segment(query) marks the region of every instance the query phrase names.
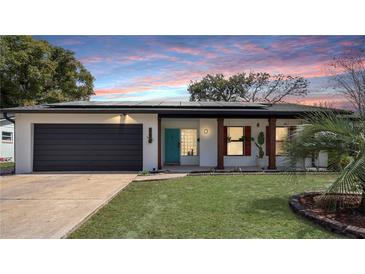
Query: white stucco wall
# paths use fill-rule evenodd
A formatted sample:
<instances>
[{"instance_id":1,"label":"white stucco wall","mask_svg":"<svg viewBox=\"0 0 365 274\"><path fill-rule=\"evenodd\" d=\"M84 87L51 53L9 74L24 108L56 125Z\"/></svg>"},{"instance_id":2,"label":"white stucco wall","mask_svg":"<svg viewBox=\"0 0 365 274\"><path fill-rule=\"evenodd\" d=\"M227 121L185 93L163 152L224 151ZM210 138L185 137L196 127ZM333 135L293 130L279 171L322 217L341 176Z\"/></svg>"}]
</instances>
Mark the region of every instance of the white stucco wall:
<instances>
[{"instance_id":1,"label":"white stucco wall","mask_svg":"<svg viewBox=\"0 0 365 274\"><path fill-rule=\"evenodd\" d=\"M161 154L162 162L164 165L165 151L165 129L168 128L191 129L197 129L198 133L199 142L198 143L198 156L180 156L180 165L197 165L211 167L215 167L217 164L217 119L198 119L168 118L164 118L161 122L161 138L162 150ZM207 134L204 133L204 129L208 130Z\"/></svg>"},{"instance_id":2,"label":"white stucco wall","mask_svg":"<svg viewBox=\"0 0 365 274\"><path fill-rule=\"evenodd\" d=\"M143 170L150 170L157 169L158 165L157 161L158 149L158 119L156 114L136 114L120 115L119 113L113 114L54 114L50 113L38 114L29 114L16 114L15 139L15 149L16 173L25 173L32 172L33 162L33 124L38 123L139 123L143 124ZM198 156L182 156L180 160L182 165L197 165L209 167L217 167L217 119L211 119L162 119L161 124L161 150L162 165L164 162L164 136L165 128L198 129ZM251 126L251 133L256 141L259 132L263 131L265 135L268 124L268 119L224 119L224 126ZM252 149L251 156L224 156L224 166L229 167L256 166L256 159L258 151L253 142L251 148ZM277 119L277 126L294 126L300 124L301 120L291 119ZM327 167L327 153L322 152L316 162L319 167ZM287 165L286 157L277 156L277 166L282 167ZM149 145L147 138L149 127L152 127L153 142ZM305 159L305 167L311 167L311 159ZM203 133L206 128L208 133ZM298 166L303 166L299 162Z\"/></svg>"},{"instance_id":3,"label":"white stucco wall","mask_svg":"<svg viewBox=\"0 0 365 274\"><path fill-rule=\"evenodd\" d=\"M165 159L165 129L167 128L190 129L196 129L198 133L198 139L199 137L199 119L187 119L163 118L161 121L161 153L162 165L164 165ZM180 156L180 165L199 165L200 145L198 141L198 155L196 156Z\"/></svg>"},{"instance_id":4,"label":"white stucco wall","mask_svg":"<svg viewBox=\"0 0 365 274\"><path fill-rule=\"evenodd\" d=\"M269 124L268 123L268 119L224 119L224 126L251 126L251 136L257 141L258 134L262 131L265 135L265 142L266 140L266 128ZM256 159L258 154L258 150L253 141L251 147L251 156L224 156L224 165L227 167L242 167L246 166L251 167L256 166ZM277 119L276 124L277 127L284 126L297 126L301 124L303 120L297 119ZM328 161L326 152L321 152L316 162L317 167L327 167L327 161ZM288 167L288 158L284 156L276 156L276 164L278 168ZM312 162L310 158L306 158L305 161L305 167L312 167ZM264 144L265 158L268 165L268 158L266 155L266 144ZM298 161L298 167L303 167L302 161Z\"/></svg>"},{"instance_id":5,"label":"white stucco wall","mask_svg":"<svg viewBox=\"0 0 365 274\"><path fill-rule=\"evenodd\" d=\"M2 125L0 128L0 139L2 135L3 130L5 132L12 132L13 136L13 138L12 142L3 142L1 138L0 141L0 157L11 158L11 161L14 161L14 144L15 140L14 131L14 124L5 124L7 125Z\"/></svg>"},{"instance_id":6,"label":"white stucco wall","mask_svg":"<svg viewBox=\"0 0 365 274\"><path fill-rule=\"evenodd\" d=\"M266 126L268 126L268 119L224 119L224 126L251 126L251 135L256 141L258 134L262 131L266 136ZM251 156L224 156L224 166L229 167L239 167L246 166L251 167L256 166L256 159L258 154L258 150L253 141L251 144ZM264 146L264 152L265 150L265 144Z\"/></svg>"},{"instance_id":7,"label":"white stucco wall","mask_svg":"<svg viewBox=\"0 0 365 274\"><path fill-rule=\"evenodd\" d=\"M199 130L199 141L198 146L199 156L181 156L180 161L181 165L198 165L208 167L217 167L217 119L162 119L161 123L162 163L164 163L164 132L165 128L194 128ZM268 125L268 119L224 119L224 126L251 126L251 135L256 141L258 134L262 131L266 136L266 128ZM224 156L224 165L227 167L252 167L256 166L256 160L258 153L258 149L252 141L251 150L251 156ZM277 119L277 126L295 126L299 125L303 122L298 119ZM327 153L323 152L316 161L316 165L320 167L327 167ZM288 166L288 159L284 156L277 156L276 159L278 168L282 168ZM312 163L308 157L305 161L305 167L311 167ZM302 167L303 165L300 160L298 163L298 167ZM207 134L203 133L205 129L209 130ZM266 155L266 145L263 146ZM265 158L268 163L268 158L265 154Z\"/></svg>"},{"instance_id":8,"label":"white stucco wall","mask_svg":"<svg viewBox=\"0 0 365 274\"><path fill-rule=\"evenodd\" d=\"M158 119L156 114L136 114L120 115L119 113L113 114L62 114L42 113L16 114L16 124L15 129L16 133L15 138L15 147L16 173L25 173L32 172L33 168L33 124L38 123L108 123L112 124L127 123L139 123L143 124L143 169L148 170L157 169L157 150L158 145L157 138ZM149 127L152 127L152 132L153 142L150 144L147 139Z\"/></svg>"},{"instance_id":9,"label":"white stucco wall","mask_svg":"<svg viewBox=\"0 0 365 274\"><path fill-rule=\"evenodd\" d=\"M218 151L217 142L217 119L200 119L200 166L209 167L217 167L217 155ZM206 128L208 131L207 133L203 133Z\"/></svg>"}]
</instances>

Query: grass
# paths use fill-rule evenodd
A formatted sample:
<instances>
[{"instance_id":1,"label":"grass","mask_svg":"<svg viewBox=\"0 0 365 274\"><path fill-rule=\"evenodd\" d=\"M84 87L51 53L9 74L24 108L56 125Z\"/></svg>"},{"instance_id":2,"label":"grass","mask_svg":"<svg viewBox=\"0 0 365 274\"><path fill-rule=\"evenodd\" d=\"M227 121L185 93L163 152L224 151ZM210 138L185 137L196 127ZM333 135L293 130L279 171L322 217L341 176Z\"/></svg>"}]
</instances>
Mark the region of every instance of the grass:
<instances>
[{"instance_id":1,"label":"grass","mask_svg":"<svg viewBox=\"0 0 365 274\"><path fill-rule=\"evenodd\" d=\"M15 166L14 162L4 162L0 163L0 168L10 168Z\"/></svg>"},{"instance_id":2,"label":"grass","mask_svg":"<svg viewBox=\"0 0 365 274\"><path fill-rule=\"evenodd\" d=\"M107 205L99 211L78 229L71 234L69 238L338 238L339 236L323 230L319 227L294 215L288 206L288 197L293 194L305 191L318 191L329 185L334 178L332 175L310 175L297 177L295 181L284 175L244 175L240 176L190 176L178 179L153 182L139 182L131 183L125 190L120 193Z\"/></svg>"}]
</instances>

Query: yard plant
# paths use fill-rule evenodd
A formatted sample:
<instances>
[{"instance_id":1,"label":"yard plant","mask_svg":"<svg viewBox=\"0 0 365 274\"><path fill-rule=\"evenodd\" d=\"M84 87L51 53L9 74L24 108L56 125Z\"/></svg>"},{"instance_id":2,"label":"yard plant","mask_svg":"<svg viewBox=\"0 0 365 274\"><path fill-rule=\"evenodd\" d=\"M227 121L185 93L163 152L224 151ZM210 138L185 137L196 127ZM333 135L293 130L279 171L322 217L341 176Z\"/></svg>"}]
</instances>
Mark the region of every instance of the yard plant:
<instances>
[{"instance_id":1,"label":"yard plant","mask_svg":"<svg viewBox=\"0 0 365 274\"><path fill-rule=\"evenodd\" d=\"M305 157L317 155L321 151L327 151L333 158L331 164L340 170L339 174L332 184L328 188L325 192L322 198L324 205L329 206L333 209L338 209L341 207L346 207L346 201L355 195L360 193L361 197L358 203L358 209L365 214L365 121L351 117L345 117L338 115L331 111L317 112L310 115L306 118L306 123L298 128L292 137L292 141L288 146L288 152L291 157L291 166L294 167L298 159L304 159Z\"/></svg>"},{"instance_id":2,"label":"yard plant","mask_svg":"<svg viewBox=\"0 0 365 274\"><path fill-rule=\"evenodd\" d=\"M265 142L265 137L263 132L258 133L257 142L255 142L256 147L257 147L259 152L258 153L258 158L262 159L263 158L265 154L264 153L263 146Z\"/></svg>"}]
</instances>

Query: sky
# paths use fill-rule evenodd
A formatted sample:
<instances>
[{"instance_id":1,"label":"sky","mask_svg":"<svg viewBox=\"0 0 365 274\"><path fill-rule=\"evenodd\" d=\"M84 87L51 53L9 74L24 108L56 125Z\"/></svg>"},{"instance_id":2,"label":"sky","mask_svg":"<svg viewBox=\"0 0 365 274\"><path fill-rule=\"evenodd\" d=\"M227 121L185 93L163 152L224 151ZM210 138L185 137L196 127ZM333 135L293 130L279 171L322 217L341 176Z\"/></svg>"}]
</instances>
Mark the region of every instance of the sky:
<instances>
[{"instance_id":1,"label":"sky","mask_svg":"<svg viewBox=\"0 0 365 274\"><path fill-rule=\"evenodd\" d=\"M349 103L333 87L328 66L334 56L338 56L350 48L363 48L365 44L365 36L36 36L35 39L44 39L55 45L63 47L73 51L75 55L92 74L95 78L95 94L90 100L189 100L187 89L189 82L193 80L199 80L207 74L222 73L227 76L242 72L267 72L271 74L287 74L305 77L309 82L309 95L303 98L290 98L289 102L313 105L326 103L334 107L350 108Z\"/></svg>"}]
</instances>

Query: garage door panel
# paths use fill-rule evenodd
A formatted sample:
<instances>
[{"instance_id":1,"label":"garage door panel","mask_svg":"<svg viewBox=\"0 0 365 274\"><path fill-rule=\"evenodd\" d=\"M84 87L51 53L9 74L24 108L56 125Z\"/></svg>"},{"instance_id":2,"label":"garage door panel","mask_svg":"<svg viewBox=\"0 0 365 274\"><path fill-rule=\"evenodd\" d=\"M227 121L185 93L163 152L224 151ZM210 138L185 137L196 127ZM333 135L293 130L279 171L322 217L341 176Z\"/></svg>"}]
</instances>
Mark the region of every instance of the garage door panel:
<instances>
[{"instance_id":1,"label":"garage door panel","mask_svg":"<svg viewBox=\"0 0 365 274\"><path fill-rule=\"evenodd\" d=\"M141 124L34 124L34 152L33 169L36 171L83 171L94 170L98 171L129 170L133 171L142 169L143 161L143 129Z\"/></svg>"},{"instance_id":2,"label":"garage door panel","mask_svg":"<svg viewBox=\"0 0 365 274\"><path fill-rule=\"evenodd\" d=\"M109 162L108 165L98 165L100 164L94 165L81 166L69 165L61 165L57 166L57 169L54 169L54 166L41 166L37 167L37 171L140 171L141 169L135 166L125 167L125 169L121 170L120 168L120 164L111 165Z\"/></svg>"},{"instance_id":3,"label":"garage door panel","mask_svg":"<svg viewBox=\"0 0 365 274\"><path fill-rule=\"evenodd\" d=\"M51 156L56 154L60 156L65 155L65 156L74 155L79 155L87 157L92 156L114 155L118 155L133 156L137 154L141 156L142 158L142 150L138 150L138 151L132 149L130 150L116 150L111 149L109 150L73 150L72 154L71 155L69 151L59 150L38 150L37 154L40 156ZM139 151L141 153L135 153Z\"/></svg>"},{"instance_id":4,"label":"garage door panel","mask_svg":"<svg viewBox=\"0 0 365 274\"><path fill-rule=\"evenodd\" d=\"M123 151L128 150L135 150L142 151L142 149L140 146L122 145L116 147L112 144L106 145L88 145L84 144L82 148L86 150L95 151L101 150L102 151L119 150ZM47 150L45 151L52 150L68 150L66 149L76 150L80 149L80 145L35 145L35 150L42 151Z\"/></svg>"},{"instance_id":5,"label":"garage door panel","mask_svg":"<svg viewBox=\"0 0 365 274\"><path fill-rule=\"evenodd\" d=\"M90 138L104 138L106 137L111 138L118 139L121 134L122 134L127 138L131 139L141 134L141 132L132 132L134 133L129 132L125 133L123 132L103 133L86 132L84 133L76 133L72 132L68 133L40 133L38 131L38 138L40 139L44 139L53 138L55 134L57 134L57 135L59 139L68 138L79 138L86 134L90 136Z\"/></svg>"},{"instance_id":6,"label":"garage door panel","mask_svg":"<svg viewBox=\"0 0 365 274\"><path fill-rule=\"evenodd\" d=\"M98 139L90 139L86 138L82 139L83 138L75 139L60 139L56 138L58 139L40 139L42 140L37 139L35 140L34 145L104 145L109 143L114 146L123 145L123 146L134 145L139 145L140 141L136 138L132 139L110 139L106 138Z\"/></svg>"},{"instance_id":7,"label":"garage door panel","mask_svg":"<svg viewBox=\"0 0 365 274\"><path fill-rule=\"evenodd\" d=\"M141 124L94 124L90 123L90 124L68 123L67 124L63 123L55 123L51 124L47 123L38 123L40 124L36 124L39 130L47 130L45 131L52 130L72 129L77 130L85 130L94 129L99 130L103 129L108 130L121 130L136 129L140 129ZM82 127L79 126L82 125Z\"/></svg>"},{"instance_id":8,"label":"garage door panel","mask_svg":"<svg viewBox=\"0 0 365 274\"><path fill-rule=\"evenodd\" d=\"M139 156L134 155L136 154L130 155L128 155L129 160L125 160L125 159L127 155L124 154L120 155L111 155L107 154L101 155L89 155L77 154L74 154L70 155L57 155L57 157L53 157L49 155L38 155L37 160L40 161L67 161L71 159L74 161L127 161L125 162L132 161L141 161L143 157Z\"/></svg>"},{"instance_id":9,"label":"garage door panel","mask_svg":"<svg viewBox=\"0 0 365 274\"><path fill-rule=\"evenodd\" d=\"M119 133L128 134L133 134L141 132L142 128L137 125L128 124L128 128L110 127L110 124L105 127L93 127L92 125L88 125L87 128L79 128L76 126L69 127L71 126L64 124L58 124L55 126L49 127L50 124L36 124L40 126L37 129L39 134L55 134L53 133L62 134L87 134L91 133L96 134L121 134Z\"/></svg>"},{"instance_id":10,"label":"garage door panel","mask_svg":"<svg viewBox=\"0 0 365 274\"><path fill-rule=\"evenodd\" d=\"M120 171L120 165L124 164L125 163L112 162L114 163L109 162L105 162L104 164L97 163L81 164L75 163L59 162L56 170L52 169L55 167L52 165L47 165L47 164L39 166L37 171L50 171L50 168L52 168L51 172L52 171L90 171L90 167L92 171ZM123 171L139 171L140 169L134 164L130 164L125 166L126 170Z\"/></svg>"},{"instance_id":11,"label":"garage door panel","mask_svg":"<svg viewBox=\"0 0 365 274\"><path fill-rule=\"evenodd\" d=\"M94 160L82 161L82 162L74 160L70 161L70 160L61 160L57 161L58 166L62 166L87 167L91 166L98 167L98 166L102 167L102 166L106 167L112 165L120 167L120 165L131 167L136 165L139 161L128 160L122 161L111 161L113 160L105 161ZM49 161L38 161L39 165L39 166L48 167L53 167L54 165L55 164Z\"/></svg>"}]
</instances>

